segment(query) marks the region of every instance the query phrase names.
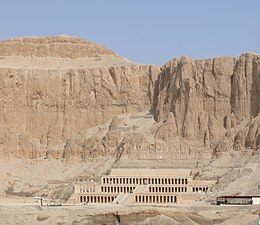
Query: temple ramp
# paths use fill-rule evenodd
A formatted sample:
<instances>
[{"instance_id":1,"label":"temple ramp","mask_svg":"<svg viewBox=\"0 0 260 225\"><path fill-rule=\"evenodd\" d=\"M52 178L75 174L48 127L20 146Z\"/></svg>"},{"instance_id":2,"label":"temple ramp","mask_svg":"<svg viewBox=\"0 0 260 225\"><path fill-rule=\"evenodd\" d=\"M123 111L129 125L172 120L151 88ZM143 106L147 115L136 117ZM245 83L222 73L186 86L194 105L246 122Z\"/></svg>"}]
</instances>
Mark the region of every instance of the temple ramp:
<instances>
[{"instance_id":1,"label":"temple ramp","mask_svg":"<svg viewBox=\"0 0 260 225\"><path fill-rule=\"evenodd\" d=\"M134 197L133 193L120 193L114 200L112 203L113 204L117 204L124 205L132 203L133 199L133 195Z\"/></svg>"},{"instance_id":2,"label":"temple ramp","mask_svg":"<svg viewBox=\"0 0 260 225\"><path fill-rule=\"evenodd\" d=\"M134 201L134 194L137 193L144 193L148 191L148 185L139 185L134 189L133 193L121 193L116 197L112 203L113 204L118 204L123 205L132 204Z\"/></svg>"},{"instance_id":3,"label":"temple ramp","mask_svg":"<svg viewBox=\"0 0 260 225\"><path fill-rule=\"evenodd\" d=\"M139 185L134 189L133 193L144 193L148 192L148 185Z\"/></svg>"}]
</instances>

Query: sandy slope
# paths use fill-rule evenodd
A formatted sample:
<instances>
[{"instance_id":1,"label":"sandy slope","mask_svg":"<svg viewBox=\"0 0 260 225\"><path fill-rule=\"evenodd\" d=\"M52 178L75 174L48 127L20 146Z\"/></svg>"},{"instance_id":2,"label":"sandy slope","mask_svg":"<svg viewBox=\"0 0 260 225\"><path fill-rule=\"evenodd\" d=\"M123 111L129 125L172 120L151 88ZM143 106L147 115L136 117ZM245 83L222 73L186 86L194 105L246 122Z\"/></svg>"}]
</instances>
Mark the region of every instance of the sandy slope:
<instances>
[{"instance_id":1,"label":"sandy slope","mask_svg":"<svg viewBox=\"0 0 260 225\"><path fill-rule=\"evenodd\" d=\"M11 205L5 206L0 204L0 224L101 224L112 225L116 224L125 225L125 224L132 225L153 225L157 224L164 225L168 224L179 225L192 225L196 224L205 225L221 224L226 225L247 225L256 224L259 216L254 213L257 207L231 207L227 209L227 207L214 207L210 206L206 207L188 207L184 206L180 207L138 207L114 206L110 205L106 206L73 206L51 207L36 207L32 205L23 206Z\"/></svg>"},{"instance_id":2,"label":"sandy slope","mask_svg":"<svg viewBox=\"0 0 260 225\"><path fill-rule=\"evenodd\" d=\"M137 64L128 60L108 55L103 55L105 56L100 56L88 58L81 58L73 59L65 58L45 57L41 57L27 58L19 56L0 56L0 68L8 68L31 69L51 69L55 70L70 69L97 68L117 66L124 66Z\"/></svg>"}]
</instances>

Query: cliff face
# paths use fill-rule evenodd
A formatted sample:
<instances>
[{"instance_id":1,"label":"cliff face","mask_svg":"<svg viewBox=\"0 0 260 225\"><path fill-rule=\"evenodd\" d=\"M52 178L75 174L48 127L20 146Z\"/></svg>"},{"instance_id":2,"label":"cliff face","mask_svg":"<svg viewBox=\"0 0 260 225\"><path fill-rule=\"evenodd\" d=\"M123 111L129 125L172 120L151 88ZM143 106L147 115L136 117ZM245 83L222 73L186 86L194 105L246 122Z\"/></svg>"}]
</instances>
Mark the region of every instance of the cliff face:
<instances>
[{"instance_id":1,"label":"cliff face","mask_svg":"<svg viewBox=\"0 0 260 225\"><path fill-rule=\"evenodd\" d=\"M211 149L218 153L231 150L243 150L247 148L252 149L255 151L259 148L259 121L260 99L260 59L259 55L251 54L243 54L239 58L223 57L205 60L195 60L185 57L178 59L174 59L166 64L162 72L159 76L155 89L155 98L153 104L153 111L157 121L168 120L168 124L162 125L164 130L171 130L171 134L182 137L189 142L188 146L197 146ZM163 138L166 132L160 132L159 138Z\"/></svg>"},{"instance_id":2,"label":"cliff face","mask_svg":"<svg viewBox=\"0 0 260 225\"><path fill-rule=\"evenodd\" d=\"M63 148L66 140L72 138L75 134L88 128L102 124L116 115L128 112L136 112L149 109L153 98L153 84L159 69L155 66L144 66L126 62L121 57L119 62L116 54L105 48L77 38L51 37L53 38L35 38L15 39L0 44L0 53L2 61L8 59L10 64L2 64L0 71L0 122L1 126L0 141L1 157L19 157L24 158L46 157L50 156L59 158L63 157ZM80 57L75 60L81 62L77 65L74 61L72 69L68 68L59 57L65 57L73 51L72 57ZM58 60L62 61L56 68L40 65L41 60ZM95 54L100 53L94 69L87 65L91 59L92 53ZM109 67L103 64L105 54L112 55L113 64ZM26 61L28 67L18 67L14 59ZM30 52L36 61L21 59L21 55L25 58ZM47 52L45 46L50 46ZM16 57L11 60L9 56ZM70 59L66 58L68 64Z\"/></svg>"},{"instance_id":3,"label":"cliff face","mask_svg":"<svg viewBox=\"0 0 260 225\"><path fill-rule=\"evenodd\" d=\"M253 54L243 54L239 58L225 57L203 60L193 60L187 57L170 60L162 69L152 65L141 65L125 60L107 48L79 38L62 36L58 37L15 38L0 43L0 158L63 158L77 160L111 156L119 157L124 156L142 159L183 158L206 158L232 151L258 153L260 144L260 56ZM150 114L144 113L134 114L150 110Z\"/></svg>"},{"instance_id":4,"label":"cliff face","mask_svg":"<svg viewBox=\"0 0 260 225\"><path fill-rule=\"evenodd\" d=\"M104 47L95 43L82 39L78 37L64 36L54 36L50 37L25 37L15 38L9 39L0 43L0 56L11 56L34 57L45 57L68 58L74 58L74 59L82 57L94 57L98 55L111 55L115 57L120 57L111 50Z\"/></svg>"}]
</instances>

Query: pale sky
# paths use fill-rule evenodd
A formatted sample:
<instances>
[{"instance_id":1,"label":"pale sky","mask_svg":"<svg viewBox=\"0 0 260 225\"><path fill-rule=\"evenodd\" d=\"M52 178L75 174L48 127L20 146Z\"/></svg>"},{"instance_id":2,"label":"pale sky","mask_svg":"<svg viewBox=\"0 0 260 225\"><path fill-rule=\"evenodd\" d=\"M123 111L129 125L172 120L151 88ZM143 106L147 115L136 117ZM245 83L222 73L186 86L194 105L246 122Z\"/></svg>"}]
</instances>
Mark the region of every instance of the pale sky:
<instances>
[{"instance_id":1,"label":"pale sky","mask_svg":"<svg viewBox=\"0 0 260 225\"><path fill-rule=\"evenodd\" d=\"M260 0L136 0L1 0L0 26L0 40L21 36L46 36L63 34L81 37L105 46L113 50L123 57L140 63L161 65L173 58L184 55L194 58L207 58L226 55L231 56L237 56L244 52L253 52L260 53Z\"/></svg>"}]
</instances>

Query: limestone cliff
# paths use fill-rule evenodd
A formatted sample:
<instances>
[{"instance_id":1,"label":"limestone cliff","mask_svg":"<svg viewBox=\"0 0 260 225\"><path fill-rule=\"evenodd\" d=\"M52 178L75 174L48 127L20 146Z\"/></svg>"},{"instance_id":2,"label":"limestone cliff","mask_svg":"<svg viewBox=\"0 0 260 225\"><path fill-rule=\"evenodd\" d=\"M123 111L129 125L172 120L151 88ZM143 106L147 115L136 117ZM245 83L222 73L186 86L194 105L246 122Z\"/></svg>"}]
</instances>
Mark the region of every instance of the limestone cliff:
<instances>
[{"instance_id":1,"label":"limestone cliff","mask_svg":"<svg viewBox=\"0 0 260 225\"><path fill-rule=\"evenodd\" d=\"M183 137L187 142L187 146L196 146L213 150L218 154L224 151L248 149L255 151L259 148L259 119L255 117L259 114L260 106L260 55L247 53L242 55L238 58L228 57L222 57L204 60L193 60L187 57L172 60L165 65L159 77L155 86L155 97L152 110L157 121L161 121L165 120L167 123L162 125L163 132L159 131L158 137L163 139L169 130L171 134Z\"/></svg>"},{"instance_id":2,"label":"limestone cliff","mask_svg":"<svg viewBox=\"0 0 260 225\"><path fill-rule=\"evenodd\" d=\"M49 37L25 37L15 38L9 39L0 43L0 56L11 56L34 57L46 57L69 58L94 57L100 55L111 55L115 57L120 57L111 50L104 47L95 43L82 39L78 37L64 36L51 36Z\"/></svg>"},{"instance_id":3,"label":"limestone cliff","mask_svg":"<svg viewBox=\"0 0 260 225\"><path fill-rule=\"evenodd\" d=\"M239 58L223 57L205 60L195 60L185 57L174 59L165 65L159 75L154 86L154 95L151 107L150 113L154 115L156 122L151 118L149 114L117 116L108 124L90 137L84 139L84 135L69 141L65 147L67 158L75 158L79 155L86 159L110 156L125 156L132 159L209 159L213 156L219 156L226 153L231 154L255 154L260 152L260 129L258 112L260 108L259 91L260 78L259 55L251 54L243 54Z\"/></svg>"},{"instance_id":4,"label":"limestone cliff","mask_svg":"<svg viewBox=\"0 0 260 225\"><path fill-rule=\"evenodd\" d=\"M189 158L193 159L208 158L233 151L254 154L260 152L260 125L259 121L260 97L260 56L252 53L243 54L239 57L224 57L202 60L193 60L187 57L172 60L160 68L154 65L142 65L126 60L107 48L77 37L61 36L57 37L44 37L16 38L0 42L0 158L64 158L78 161L112 156L116 158L124 156L136 159L160 159Z\"/></svg>"},{"instance_id":5,"label":"limestone cliff","mask_svg":"<svg viewBox=\"0 0 260 225\"><path fill-rule=\"evenodd\" d=\"M63 158L63 150L66 140L72 138L75 134L88 128L102 124L116 115L129 112L136 112L149 109L153 98L153 84L158 74L159 69L155 66L140 65L126 61L111 51L103 47L82 39L71 37L48 37L44 38L20 38L0 43L0 86L0 122L1 126L0 141L0 157L16 157L23 158L48 157ZM60 60L52 67L40 62ZM111 64L107 67L107 55L111 56ZM93 56L95 63L94 69L89 63L93 61ZM76 58L72 63L71 58ZM22 60L22 64L18 63Z\"/></svg>"}]
</instances>

